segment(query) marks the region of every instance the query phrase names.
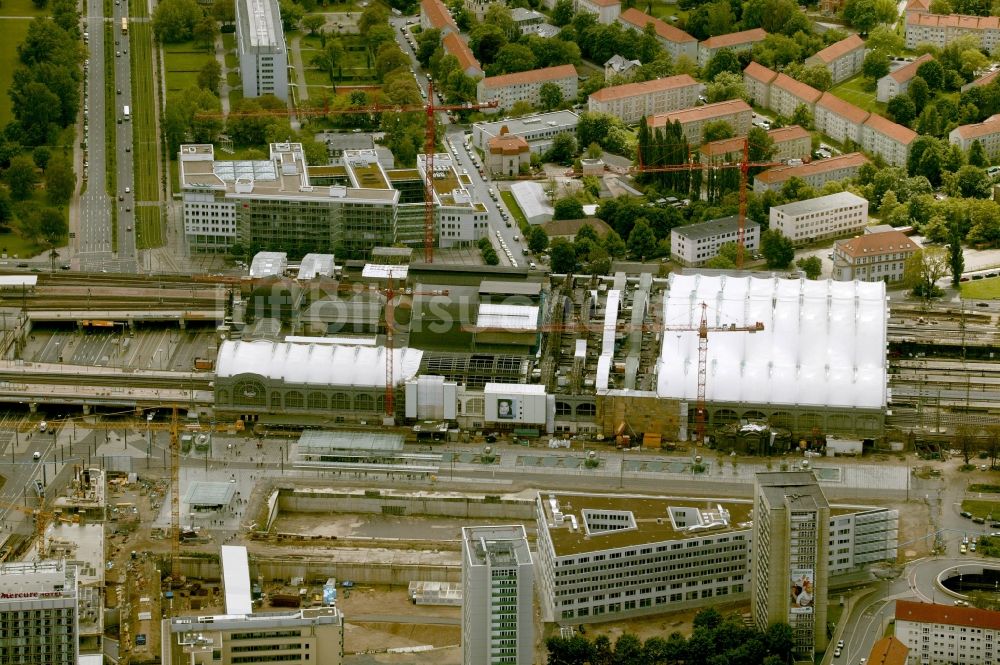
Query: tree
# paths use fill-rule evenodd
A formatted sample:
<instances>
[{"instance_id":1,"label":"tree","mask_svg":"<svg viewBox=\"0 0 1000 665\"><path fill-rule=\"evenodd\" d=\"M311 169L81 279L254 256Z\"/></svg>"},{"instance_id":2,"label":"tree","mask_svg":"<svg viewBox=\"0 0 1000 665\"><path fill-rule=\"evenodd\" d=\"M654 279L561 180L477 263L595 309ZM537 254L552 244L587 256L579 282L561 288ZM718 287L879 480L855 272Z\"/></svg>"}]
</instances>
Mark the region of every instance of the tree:
<instances>
[{"instance_id":1,"label":"tree","mask_svg":"<svg viewBox=\"0 0 1000 665\"><path fill-rule=\"evenodd\" d=\"M417 44L416 55L418 61L422 67L428 67L432 56L438 50L441 45L441 32L437 29L429 29L421 32L417 35L416 40Z\"/></svg>"},{"instance_id":2,"label":"tree","mask_svg":"<svg viewBox=\"0 0 1000 665\"><path fill-rule=\"evenodd\" d=\"M15 200L23 200L30 197L38 181L35 165L32 159L26 155L18 155L12 159L10 165L4 174L12 196Z\"/></svg>"},{"instance_id":3,"label":"tree","mask_svg":"<svg viewBox=\"0 0 1000 665\"><path fill-rule=\"evenodd\" d=\"M703 143L705 143L734 137L735 133L731 125L727 122L723 120L718 120L707 123L703 129Z\"/></svg>"},{"instance_id":4,"label":"tree","mask_svg":"<svg viewBox=\"0 0 1000 665\"><path fill-rule=\"evenodd\" d=\"M197 79L198 87L208 90L214 94L218 94L222 71L221 66L216 58L208 59L199 71Z\"/></svg>"},{"instance_id":5,"label":"tree","mask_svg":"<svg viewBox=\"0 0 1000 665\"><path fill-rule=\"evenodd\" d=\"M905 42L902 36L889 26L883 25L879 25L870 31L866 43L866 47L873 51L878 51L885 54L899 53L905 48Z\"/></svg>"},{"instance_id":6,"label":"tree","mask_svg":"<svg viewBox=\"0 0 1000 665\"><path fill-rule=\"evenodd\" d=\"M534 70L536 66L536 59L534 53L526 46L516 43L507 43L498 51L492 64L486 68L491 76Z\"/></svg>"},{"instance_id":7,"label":"tree","mask_svg":"<svg viewBox=\"0 0 1000 665\"><path fill-rule=\"evenodd\" d=\"M575 250L570 242L562 238L558 238L551 242L549 250L551 268L554 273L565 274L575 272L577 263Z\"/></svg>"},{"instance_id":8,"label":"tree","mask_svg":"<svg viewBox=\"0 0 1000 665\"><path fill-rule=\"evenodd\" d=\"M829 90L833 85L832 75L825 65L819 64L804 67L796 78L800 81L821 91Z\"/></svg>"},{"instance_id":9,"label":"tree","mask_svg":"<svg viewBox=\"0 0 1000 665\"><path fill-rule=\"evenodd\" d=\"M483 17L483 24L497 26L508 39L514 39L519 32L519 30L512 16L511 9L503 3L499 3L495 2L488 5Z\"/></svg>"},{"instance_id":10,"label":"tree","mask_svg":"<svg viewBox=\"0 0 1000 665\"><path fill-rule=\"evenodd\" d=\"M343 62L346 56L346 51L339 39L328 39L324 47L315 54L312 58L311 63L326 74L332 83L337 80L337 74L340 70Z\"/></svg>"},{"instance_id":11,"label":"tree","mask_svg":"<svg viewBox=\"0 0 1000 665\"><path fill-rule=\"evenodd\" d=\"M542 84L539 91L539 95L541 106L546 110L551 110L556 108L562 104L563 100L563 96L562 89L556 84L552 82L547 82Z\"/></svg>"},{"instance_id":12,"label":"tree","mask_svg":"<svg viewBox=\"0 0 1000 665\"><path fill-rule=\"evenodd\" d=\"M801 258L796 261L796 265L806 274L807 279L811 280L815 280L820 276L822 269L822 264L820 258L815 256L811 256Z\"/></svg>"},{"instance_id":13,"label":"tree","mask_svg":"<svg viewBox=\"0 0 1000 665\"><path fill-rule=\"evenodd\" d=\"M508 39L500 27L490 24L482 23L472 29L469 34L469 47L478 60L485 66L494 62L501 48L508 43Z\"/></svg>"},{"instance_id":14,"label":"tree","mask_svg":"<svg viewBox=\"0 0 1000 665\"><path fill-rule=\"evenodd\" d=\"M482 249L481 250L481 254L486 265L499 265L499 258L495 250L491 245Z\"/></svg>"},{"instance_id":15,"label":"tree","mask_svg":"<svg viewBox=\"0 0 1000 665\"><path fill-rule=\"evenodd\" d=\"M388 24L389 16L389 11L383 4L375 2L368 5L364 10L358 20L358 29L361 35L366 35L374 27Z\"/></svg>"},{"instance_id":16,"label":"tree","mask_svg":"<svg viewBox=\"0 0 1000 665\"><path fill-rule=\"evenodd\" d=\"M931 90L941 90L944 83L945 72L942 64L933 58L923 63L918 67L916 75L924 79Z\"/></svg>"},{"instance_id":17,"label":"tree","mask_svg":"<svg viewBox=\"0 0 1000 665\"><path fill-rule=\"evenodd\" d=\"M892 22L897 18L896 5L892 0L847 0L844 5L843 16L846 21L862 33L867 33L878 25Z\"/></svg>"},{"instance_id":18,"label":"tree","mask_svg":"<svg viewBox=\"0 0 1000 665\"><path fill-rule=\"evenodd\" d=\"M918 75L912 79L907 93L913 101L915 107L915 111L918 116L923 112L925 106L930 98L930 90L928 84L923 78Z\"/></svg>"},{"instance_id":19,"label":"tree","mask_svg":"<svg viewBox=\"0 0 1000 665\"><path fill-rule=\"evenodd\" d=\"M0 187L0 229L8 229L13 218L13 209L9 193L7 189L3 187Z\"/></svg>"},{"instance_id":20,"label":"tree","mask_svg":"<svg viewBox=\"0 0 1000 665\"><path fill-rule=\"evenodd\" d=\"M219 35L219 27L215 20L209 16L205 15L196 21L192 29L192 38L196 45L200 45L208 51L213 51L216 37Z\"/></svg>"},{"instance_id":21,"label":"tree","mask_svg":"<svg viewBox=\"0 0 1000 665\"><path fill-rule=\"evenodd\" d=\"M628 251L632 256L641 260L653 256L656 248L656 238L655 234L645 218L640 218L635 224L629 234L627 243Z\"/></svg>"},{"instance_id":22,"label":"tree","mask_svg":"<svg viewBox=\"0 0 1000 665\"><path fill-rule=\"evenodd\" d=\"M958 224L952 224L950 228L948 250L948 262L952 277L952 284L954 288L958 288L964 268L964 255L961 243L962 237L961 230Z\"/></svg>"},{"instance_id":23,"label":"tree","mask_svg":"<svg viewBox=\"0 0 1000 665\"><path fill-rule=\"evenodd\" d=\"M970 147L968 158L968 163L970 165L982 168L989 166L989 160L981 143L978 139L975 139Z\"/></svg>"},{"instance_id":24,"label":"tree","mask_svg":"<svg viewBox=\"0 0 1000 665\"><path fill-rule=\"evenodd\" d=\"M812 129L813 117L808 107L804 104L799 104L794 111L791 120L791 124L800 126L806 129Z\"/></svg>"},{"instance_id":25,"label":"tree","mask_svg":"<svg viewBox=\"0 0 1000 665\"><path fill-rule=\"evenodd\" d=\"M724 48L716 53L708 62L705 67L704 78L707 80L714 80L719 73L726 72L730 72L735 74L739 74L743 71L738 58L732 50Z\"/></svg>"},{"instance_id":26,"label":"tree","mask_svg":"<svg viewBox=\"0 0 1000 665\"><path fill-rule=\"evenodd\" d=\"M706 89L706 97L709 103L713 103L735 99L749 100L749 96L744 83L744 79L741 75L726 71L719 73L711 83L709 83Z\"/></svg>"},{"instance_id":27,"label":"tree","mask_svg":"<svg viewBox=\"0 0 1000 665\"><path fill-rule=\"evenodd\" d=\"M584 217L584 214L581 202L575 196L569 196L557 200L554 205L553 220L580 219Z\"/></svg>"},{"instance_id":28,"label":"tree","mask_svg":"<svg viewBox=\"0 0 1000 665\"><path fill-rule=\"evenodd\" d=\"M590 143L587 148L586 154L589 159L598 159L602 158L603 154L603 150L599 144L595 143Z\"/></svg>"},{"instance_id":29,"label":"tree","mask_svg":"<svg viewBox=\"0 0 1000 665\"><path fill-rule=\"evenodd\" d=\"M960 168L955 175L955 182L962 197L967 198L989 198L992 193L992 182L990 178L982 168L970 165L965 165Z\"/></svg>"},{"instance_id":30,"label":"tree","mask_svg":"<svg viewBox=\"0 0 1000 665\"><path fill-rule=\"evenodd\" d=\"M902 125L910 125L916 117L916 108L912 99L907 94L901 94L890 99L887 106L887 110L894 121Z\"/></svg>"},{"instance_id":31,"label":"tree","mask_svg":"<svg viewBox=\"0 0 1000 665\"><path fill-rule=\"evenodd\" d=\"M51 159L45 173L45 182L47 195L50 202L56 204L63 204L69 201L76 187L76 179L72 165L68 159L60 154Z\"/></svg>"},{"instance_id":32,"label":"tree","mask_svg":"<svg viewBox=\"0 0 1000 665\"><path fill-rule=\"evenodd\" d=\"M768 268L775 269L785 269L791 264L794 257L794 248L791 240L775 229L768 229L761 234L761 252L765 259Z\"/></svg>"},{"instance_id":33,"label":"tree","mask_svg":"<svg viewBox=\"0 0 1000 665\"><path fill-rule=\"evenodd\" d=\"M186 41L192 38L194 26L203 17L203 12L194 0L164 0L156 5L152 20L154 32L158 41L162 43L176 43Z\"/></svg>"},{"instance_id":34,"label":"tree","mask_svg":"<svg viewBox=\"0 0 1000 665\"><path fill-rule=\"evenodd\" d=\"M562 27L569 24L572 20L574 13L574 9L572 0L559 0L554 7L552 14L552 21L555 26Z\"/></svg>"},{"instance_id":35,"label":"tree","mask_svg":"<svg viewBox=\"0 0 1000 665\"><path fill-rule=\"evenodd\" d=\"M913 294L928 300L941 295L941 291L936 285L937 281L947 275L949 270L947 258L943 249L938 247L926 247L915 251L905 262L903 280L905 285L912 290Z\"/></svg>"},{"instance_id":36,"label":"tree","mask_svg":"<svg viewBox=\"0 0 1000 665\"><path fill-rule=\"evenodd\" d=\"M562 132L554 137L551 146L545 156L547 161L559 163L565 163L571 161L578 151L578 144L576 139L570 132Z\"/></svg>"},{"instance_id":37,"label":"tree","mask_svg":"<svg viewBox=\"0 0 1000 665\"><path fill-rule=\"evenodd\" d=\"M875 81L887 75L890 70L890 63L889 56L884 52L875 50L869 53L865 58L862 67L862 75Z\"/></svg>"},{"instance_id":38,"label":"tree","mask_svg":"<svg viewBox=\"0 0 1000 665\"><path fill-rule=\"evenodd\" d=\"M624 258L626 251L626 244L619 234L613 228L605 236L603 240L604 247L609 256L613 259Z\"/></svg>"},{"instance_id":39,"label":"tree","mask_svg":"<svg viewBox=\"0 0 1000 665\"><path fill-rule=\"evenodd\" d=\"M410 60L403 54L395 43L383 43L379 49L375 61L375 67L376 73L380 81L384 81L387 75L396 70L408 68Z\"/></svg>"},{"instance_id":40,"label":"tree","mask_svg":"<svg viewBox=\"0 0 1000 665\"><path fill-rule=\"evenodd\" d=\"M526 240L530 251L536 254L544 251L549 245L549 236L541 226L532 226L526 234Z\"/></svg>"},{"instance_id":41,"label":"tree","mask_svg":"<svg viewBox=\"0 0 1000 665\"><path fill-rule=\"evenodd\" d=\"M311 14L304 17L301 22L302 28L308 31L310 35L315 36L319 30L325 26L326 20L324 16L319 14Z\"/></svg>"},{"instance_id":42,"label":"tree","mask_svg":"<svg viewBox=\"0 0 1000 665\"><path fill-rule=\"evenodd\" d=\"M40 237L48 247L54 247L65 237L67 230L67 226L66 217L61 209L50 207L44 207L36 213L38 221L37 226Z\"/></svg>"}]
</instances>

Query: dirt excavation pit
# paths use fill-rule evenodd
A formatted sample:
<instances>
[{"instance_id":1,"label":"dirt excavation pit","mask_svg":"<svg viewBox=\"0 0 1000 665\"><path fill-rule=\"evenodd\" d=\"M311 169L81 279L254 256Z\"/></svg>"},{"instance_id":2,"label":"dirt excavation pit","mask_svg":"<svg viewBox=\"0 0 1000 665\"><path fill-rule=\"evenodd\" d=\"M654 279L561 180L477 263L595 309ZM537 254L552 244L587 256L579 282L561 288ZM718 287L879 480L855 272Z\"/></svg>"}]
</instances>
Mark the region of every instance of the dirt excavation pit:
<instances>
[{"instance_id":1,"label":"dirt excavation pit","mask_svg":"<svg viewBox=\"0 0 1000 665\"><path fill-rule=\"evenodd\" d=\"M354 538L369 539L384 539L410 541L461 542L461 528L469 523L468 519L414 515L401 516L377 514L313 513L282 512L275 521L273 530L278 533L293 534L309 538L350 539ZM475 523L479 525L501 525L513 523L511 519L501 519L495 520L476 518ZM525 527L533 536L534 525L526 521Z\"/></svg>"},{"instance_id":2,"label":"dirt excavation pit","mask_svg":"<svg viewBox=\"0 0 1000 665\"><path fill-rule=\"evenodd\" d=\"M341 592L337 603L345 618L345 654L359 653L371 650L427 646L440 647L456 646L460 644L461 634L460 624L461 608L457 606L414 605L409 598L405 587L363 586L351 589L349 595Z\"/></svg>"}]
</instances>

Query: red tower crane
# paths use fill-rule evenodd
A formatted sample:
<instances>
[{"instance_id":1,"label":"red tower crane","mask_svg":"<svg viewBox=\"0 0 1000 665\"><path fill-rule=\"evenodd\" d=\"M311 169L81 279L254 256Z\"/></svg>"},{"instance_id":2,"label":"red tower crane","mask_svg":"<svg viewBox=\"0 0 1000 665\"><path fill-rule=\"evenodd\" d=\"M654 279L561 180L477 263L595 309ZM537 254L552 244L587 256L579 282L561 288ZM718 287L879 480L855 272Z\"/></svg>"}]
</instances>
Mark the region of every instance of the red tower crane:
<instances>
[{"instance_id":1,"label":"red tower crane","mask_svg":"<svg viewBox=\"0 0 1000 665\"><path fill-rule=\"evenodd\" d=\"M428 82L428 102L422 105L394 105L376 104L363 107L351 107L343 109L331 109L326 99L323 106L318 108L293 110L287 109L269 110L240 114L247 117L285 115L306 116L320 116L352 114L422 112L426 113L424 194L425 198L424 243L424 258L427 263L433 263L434 237L433 168L436 143L436 125L433 114L441 111L464 110L475 110L498 107L499 101L493 100L483 103L445 104L434 104L433 81ZM197 112L194 117L226 118L224 114L216 112Z\"/></svg>"},{"instance_id":2,"label":"red tower crane","mask_svg":"<svg viewBox=\"0 0 1000 665\"><path fill-rule=\"evenodd\" d=\"M740 173L736 268L742 270L745 246L745 231L749 169L753 167L762 167L766 168L785 165L781 162L750 162L749 157L749 147L748 138L743 138L742 159L738 162L725 162L721 164L705 164L691 161L690 155L687 162L682 164L659 166L645 166L642 162L642 146L637 150L638 166L630 170L634 173L643 173L703 170L738 168Z\"/></svg>"}]
</instances>

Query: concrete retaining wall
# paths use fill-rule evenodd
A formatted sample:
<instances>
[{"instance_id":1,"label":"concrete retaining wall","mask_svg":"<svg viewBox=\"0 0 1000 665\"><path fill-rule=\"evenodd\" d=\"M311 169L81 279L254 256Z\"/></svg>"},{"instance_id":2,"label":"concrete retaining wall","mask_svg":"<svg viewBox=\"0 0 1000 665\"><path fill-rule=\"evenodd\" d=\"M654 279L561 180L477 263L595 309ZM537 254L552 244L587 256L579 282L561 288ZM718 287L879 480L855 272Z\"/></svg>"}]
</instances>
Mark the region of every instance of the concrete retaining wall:
<instances>
[{"instance_id":1,"label":"concrete retaining wall","mask_svg":"<svg viewBox=\"0 0 1000 665\"><path fill-rule=\"evenodd\" d=\"M370 513L378 514L390 512L394 514L439 516L457 518L479 518L525 520L533 521L535 517L533 499L502 499L498 497L476 497L407 495L393 494L379 495L377 491L365 493L346 493L314 492L307 489L280 489L278 500L279 511L309 513Z\"/></svg>"},{"instance_id":2,"label":"concrete retaining wall","mask_svg":"<svg viewBox=\"0 0 1000 665\"><path fill-rule=\"evenodd\" d=\"M302 577L309 581L321 582L333 576L340 580L349 580L362 584L395 585L407 585L414 580L444 582L461 582L461 567L448 565L333 562L320 557L304 558L259 558L251 556L251 575L263 575L265 580L288 580L294 577ZM181 564L182 574L188 577L209 581L218 581L221 576L220 564L217 559L199 558L182 558Z\"/></svg>"}]
</instances>

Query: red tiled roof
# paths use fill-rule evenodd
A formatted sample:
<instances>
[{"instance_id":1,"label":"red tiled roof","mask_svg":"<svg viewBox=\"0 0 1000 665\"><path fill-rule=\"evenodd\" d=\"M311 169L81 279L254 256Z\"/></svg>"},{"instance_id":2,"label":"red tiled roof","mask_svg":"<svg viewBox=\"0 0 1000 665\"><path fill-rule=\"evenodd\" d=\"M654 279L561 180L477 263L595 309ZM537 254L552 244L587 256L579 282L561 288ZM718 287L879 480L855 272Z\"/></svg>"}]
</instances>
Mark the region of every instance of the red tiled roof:
<instances>
[{"instance_id":1,"label":"red tiled roof","mask_svg":"<svg viewBox=\"0 0 1000 665\"><path fill-rule=\"evenodd\" d=\"M588 3L596 6L603 7L608 7L622 4L621 3L621 0L584 0Z\"/></svg>"},{"instance_id":2,"label":"red tiled roof","mask_svg":"<svg viewBox=\"0 0 1000 665\"><path fill-rule=\"evenodd\" d=\"M472 67L481 72L482 68L479 62L471 51L467 44L460 36L457 32L451 32L442 39L442 45L446 52L456 57L460 64L460 68L465 71Z\"/></svg>"},{"instance_id":3,"label":"red tiled roof","mask_svg":"<svg viewBox=\"0 0 1000 665\"><path fill-rule=\"evenodd\" d=\"M454 20L441 0L421 0L421 11L428 19L433 28L438 29L442 29L446 26L457 32L458 28Z\"/></svg>"},{"instance_id":4,"label":"red tiled roof","mask_svg":"<svg viewBox=\"0 0 1000 665\"><path fill-rule=\"evenodd\" d=\"M765 183L782 182L792 177L803 177L851 167L859 167L869 161L862 153L856 152L827 159L819 160L798 166L788 166L776 167L759 174L755 177Z\"/></svg>"},{"instance_id":5,"label":"red tiled roof","mask_svg":"<svg viewBox=\"0 0 1000 665\"><path fill-rule=\"evenodd\" d=\"M924 27L943 27L962 28L972 30L1000 29L1000 17L992 16L983 17L954 14L944 15L911 12L907 16L907 24Z\"/></svg>"},{"instance_id":6,"label":"red tiled roof","mask_svg":"<svg viewBox=\"0 0 1000 665\"><path fill-rule=\"evenodd\" d=\"M707 156L714 156L738 153L743 153L744 138L740 137L725 139L702 144L699 149L701 153Z\"/></svg>"},{"instance_id":7,"label":"red tiled roof","mask_svg":"<svg viewBox=\"0 0 1000 665\"><path fill-rule=\"evenodd\" d=\"M692 77L686 74L682 74L643 82L625 84L601 89L590 95L590 98L600 102L606 102L619 99L669 90L683 87L700 85Z\"/></svg>"},{"instance_id":8,"label":"red tiled roof","mask_svg":"<svg viewBox=\"0 0 1000 665\"><path fill-rule=\"evenodd\" d=\"M848 240L838 241L838 247L851 257L874 256L920 248L915 242L900 231L893 230L876 233L867 233Z\"/></svg>"},{"instance_id":9,"label":"red tiled roof","mask_svg":"<svg viewBox=\"0 0 1000 665\"><path fill-rule=\"evenodd\" d=\"M768 134L772 139L775 144L806 138L811 139L810 133L799 125L792 125L790 126L769 130Z\"/></svg>"},{"instance_id":10,"label":"red tiled roof","mask_svg":"<svg viewBox=\"0 0 1000 665\"><path fill-rule=\"evenodd\" d=\"M869 656L868 661L870 665L906 665L909 648L899 640L893 636L888 636L878 641L874 644Z\"/></svg>"},{"instance_id":11,"label":"red tiled roof","mask_svg":"<svg viewBox=\"0 0 1000 665\"><path fill-rule=\"evenodd\" d=\"M482 84L487 88L498 88L516 84L539 83L573 77L577 78L577 71L573 65L566 64L558 66L489 77L482 80Z\"/></svg>"},{"instance_id":12,"label":"red tiled roof","mask_svg":"<svg viewBox=\"0 0 1000 665\"><path fill-rule=\"evenodd\" d=\"M865 111L859 107L843 100L829 92L825 92L817 102L817 107L821 107L847 120L856 124L861 124L868 118L869 112Z\"/></svg>"},{"instance_id":13,"label":"red tiled roof","mask_svg":"<svg viewBox=\"0 0 1000 665\"><path fill-rule=\"evenodd\" d=\"M931 2L928 0L909 0L905 8L905 12L929 12Z\"/></svg>"},{"instance_id":14,"label":"red tiled roof","mask_svg":"<svg viewBox=\"0 0 1000 665\"><path fill-rule=\"evenodd\" d=\"M630 8L619 15L619 20L634 26L637 30L642 31L648 23L652 23L657 35L668 42L682 43L696 41L695 38L684 31L661 20L644 13L634 8Z\"/></svg>"},{"instance_id":15,"label":"red tiled roof","mask_svg":"<svg viewBox=\"0 0 1000 665\"><path fill-rule=\"evenodd\" d=\"M523 137L509 134L504 134L491 138L488 142L489 153L496 154L515 155L530 150L530 146Z\"/></svg>"},{"instance_id":16,"label":"red tiled roof","mask_svg":"<svg viewBox=\"0 0 1000 665\"><path fill-rule=\"evenodd\" d=\"M904 126L891 121L877 114L872 113L865 123L865 126L894 140L904 145L908 145L917 137L917 133L910 129Z\"/></svg>"},{"instance_id":17,"label":"red tiled roof","mask_svg":"<svg viewBox=\"0 0 1000 665\"><path fill-rule=\"evenodd\" d=\"M814 103L821 97L823 93L808 85L798 81L782 73L777 75L771 86L779 88L798 98L806 101L810 103Z\"/></svg>"},{"instance_id":18,"label":"red tiled roof","mask_svg":"<svg viewBox=\"0 0 1000 665\"><path fill-rule=\"evenodd\" d=\"M751 107L742 100L730 100L721 102L650 116L646 119L649 127L659 127L677 121L683 124L746 111L751 112Z\"/></svg>"},{"instance_id":19,"label":"red tiled roof","mask_svg":"<svg viewBox=\"0 0 1000 665\"><path fill-rule=\"evenodd\" d=\"M932 55L928 53L921 56L912 62L887 75L891 77L899 83L907 82L916 76L918 68L924 63L933 59Z\"/></svg>"},{"instance_id":20,"label":"red tiled roof","mask_svg":"<svg viewBox=\"0 0 1000 665\"><path fill-rule=\"evenodd\" d=\"M989 73L971 82L964 87L963 86L963 91L969 88L985 86L993 82L1000 73L1000 69Z\"/></svg>"},{"instance_id":21,"label":"red tiled roof","mask_svg":"<svg viewBox=\"0 0 1000 665\"><path fill-rule=\"evenodd\" d=\"M957 127L956 130L963 139L974 139L991 134L1000 133L1000 114L989 117L981 123L970 124Z\"/></svg>"},{"instance_id":22,"label":"red tiled roof","mask_svg":"<svg viewBox=\"0 0 1000 665\"><path fill-rule=\"evenodd\" d=\"M756 62L751 61L744 71L744 74L758 81L765 83L771 83L778 74L774 71Z\"/></svg>"},{"instance_id":23,"label":"red tiled roof","mask_svg":"<svg viewBox=\"0 0 1000 665\"><path fill-rule=\"evenodd\" d=\"M859 48L864 48L865 42L859 35L854 34L827 47L814 54L812 57L816 58L826 63L830 63Z\"/></svg>"},{"instance_id":24,"label":"red tiled roof","mask_svg":"<svg viewBox=\"0 0 1000 665\"><path fill-rule=\"evenodd\" d=\"M967 607L928 603L922 603L904 600L896 600L895 618L897 622L902 621L972 627L977 629L1000 630L1000 612Z\"/></svg>"},{"instance_id":25,"label":"red tiled roof","mask_svg":"<svg viewBox=\"0 0 1000 665\"><path fill-rule=\"evenodd\" d=\"M767 32L761 28L754 29L712 37L700 43L700 46L712 49L717 49L745 44L764 40L767 36Z\"/></svg>"}]
</instances>

